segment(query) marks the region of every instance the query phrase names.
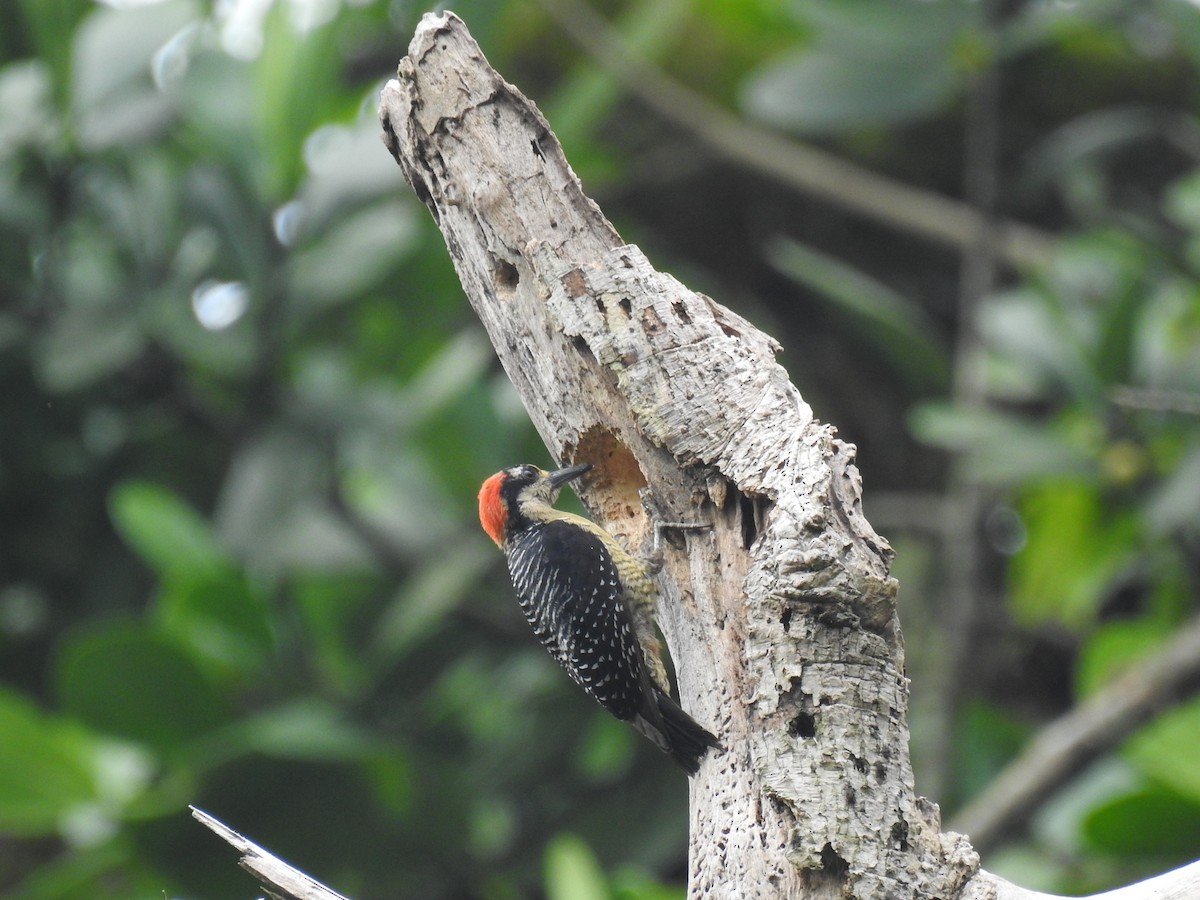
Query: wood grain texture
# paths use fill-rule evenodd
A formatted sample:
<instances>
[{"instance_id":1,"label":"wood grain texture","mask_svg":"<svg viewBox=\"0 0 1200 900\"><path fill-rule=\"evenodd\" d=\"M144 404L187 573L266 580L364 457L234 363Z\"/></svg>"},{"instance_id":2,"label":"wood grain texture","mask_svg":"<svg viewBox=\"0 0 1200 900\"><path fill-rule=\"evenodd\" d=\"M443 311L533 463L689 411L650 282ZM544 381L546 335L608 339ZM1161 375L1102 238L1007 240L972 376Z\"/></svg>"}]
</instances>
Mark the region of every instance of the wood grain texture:
<instances>
[{"instance_id":1,"label":"wood grain texture","mask_svg":"<svg viewBox=\"0 0 1200 900\"><path fill-rule=\"evenodd\" d=\"M448 14L426 18L383 98L381 115L389 148L441 228L465 290L546 443L561 463L587 459L598 467L582 491L592 512L633 549L642 548L650 527L636 493L646 485L665 519L712 522L710 532L691 533L666 552L660 620L680 676L681 699L697 720L718 731L728 750L707 760L692 785L691 891L698 896L761 884L764 896L916 896L936 880L939 894L951 896L978 864L967 847L938 833L936 810L915 798L907 752L907 691L887 546L863 518L853 450L818 421L774 358L778 344L738 315L653 268L638 248L626 245L584 192L544 119L529 100L490 69L460 20Z\"/></svg>"}]
</instances>

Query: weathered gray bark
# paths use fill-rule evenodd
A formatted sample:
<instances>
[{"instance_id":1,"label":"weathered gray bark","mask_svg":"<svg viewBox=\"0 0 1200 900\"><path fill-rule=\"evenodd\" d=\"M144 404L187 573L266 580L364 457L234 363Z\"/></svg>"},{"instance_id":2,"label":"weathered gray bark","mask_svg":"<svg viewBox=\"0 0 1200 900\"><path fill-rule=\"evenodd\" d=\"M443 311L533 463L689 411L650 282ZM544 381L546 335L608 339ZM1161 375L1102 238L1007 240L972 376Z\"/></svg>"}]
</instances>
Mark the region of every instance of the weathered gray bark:
<instances>
[{"instance_id":1,"label":"weathered gray bark","mask_svg":"<svg viewBox=\"0 0 1200 900\"><path fill-rule=\"evenodd\" d=\"M710 531L686 532L665 551L660 622L678 670L681 700L695 718L719 734L727 749L708 757L691 784L690 896L696 897L843 897L864 898L1033 896L979 871L978 857L963 836L941 833L937 807L915 795L908 751L907 687L888 546L863 518L853 450L817 421L774 358L776 342L734 313L652 268L637 247L626 245L581 187L542 115L491 69L459 18L427 14L381 102L386 144L440 227L464 288L543 439L560 463L590 460L597 468L583 486L583 500L599 520L634 550L644 546L651 528L638 494L646 486L665 520L709 522Z\"/></svg>"}]
</instances>

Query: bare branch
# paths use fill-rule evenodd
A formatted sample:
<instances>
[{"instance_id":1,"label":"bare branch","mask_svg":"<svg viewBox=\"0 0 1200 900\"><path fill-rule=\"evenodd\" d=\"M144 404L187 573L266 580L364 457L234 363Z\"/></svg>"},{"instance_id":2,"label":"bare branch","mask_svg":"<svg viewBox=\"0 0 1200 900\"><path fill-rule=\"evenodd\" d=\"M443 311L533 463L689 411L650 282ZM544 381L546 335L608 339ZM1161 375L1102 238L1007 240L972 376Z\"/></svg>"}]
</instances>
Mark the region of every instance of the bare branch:
<instances>
[{"instance_id":1,"label":"bare branch","mask_svg":"<svg viewBox=\"0 0 1200 900\"><path fill-rule=\"evenodd\" d=\"M240 865L254 875L272 896L289 900L348 900L344 896L333 891L244 837L204 811L192 806L191 810L194 817L241 853Z\"/></svg>"},{"instance_id":2,"label":"bare branch","mask_svg":"<svg viewBox=\"0 0 1200 900\"><path fill-rule=\"evenodd\" d=\"M1110 891L1084 897L1076 897L1071 900L1191 900L1200 895L1200 862L1196 862L1152 878ZM1060 895L1052 895L1020 888L989 873L981 871L970 883L959 900L1068 900Z\"/></svg>"},{"instance_id":3,"label":"bare branch","mask_svg":"<svg viewBox=\"0 0 1200 900\"><path fill-rule=\"evenodd\" d=\"M1176 413L1200 417L1200 396L1193 392L1147 389L1124 385L1116 387L1112 392L1112 402L1119 406L1129 409Z\"/></svg>"},{"instance_id":4,"label":"bare branch","mask_svg":"<svg viewBox=\"0 0 1200 900\"><path fill-rule=\"evenodd\" d=\"M1075 708L1042 730L1033 742L979 795L955 817L951 827L969 833L978 848L992 847L1021 823L1052 793L1092 761L1116 746L1137 728L1183 698L1200 683L1200 618L1195 618L1176 635L1157 653L1112 681Z\"/></svg>"}]
</instances>

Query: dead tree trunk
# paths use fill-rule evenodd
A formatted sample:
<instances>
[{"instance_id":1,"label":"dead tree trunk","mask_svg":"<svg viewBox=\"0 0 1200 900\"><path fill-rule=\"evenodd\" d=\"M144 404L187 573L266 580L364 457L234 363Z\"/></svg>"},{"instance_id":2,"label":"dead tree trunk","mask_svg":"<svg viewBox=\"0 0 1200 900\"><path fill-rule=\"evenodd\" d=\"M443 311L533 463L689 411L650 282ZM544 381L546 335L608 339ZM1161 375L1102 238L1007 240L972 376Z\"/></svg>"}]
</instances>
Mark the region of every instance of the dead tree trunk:
<instances>
[{"instance_id":1,"label":"dead tree trunk","mask_svg":"<svg viewBox=\"0 0 1200 900\"><path fill-rule=\"evenodd\" d=\"M594 515L633 550L644 547L650 528L638 492L646 486L664 519L712 523L665 549L660 622L678 671L682 703L697 720L719 734L727 751L710 755L691 784L690 895L694 897L1033 897L979 870L979 858L963 836L941 832L937 806L915 795L908 751L907 686L889 548L862 516L854 450L817 421L774 357L776 342L737 315L651 266L636 246L626 245L579 185L547 123L532 103L491 69L460 19L448 13L425 16L395 79L383 90L381 116L388 147L441 229L467 295L547 446L560 463L589 460L597 466L583 496Z\"/></svg>"}]
</instances>

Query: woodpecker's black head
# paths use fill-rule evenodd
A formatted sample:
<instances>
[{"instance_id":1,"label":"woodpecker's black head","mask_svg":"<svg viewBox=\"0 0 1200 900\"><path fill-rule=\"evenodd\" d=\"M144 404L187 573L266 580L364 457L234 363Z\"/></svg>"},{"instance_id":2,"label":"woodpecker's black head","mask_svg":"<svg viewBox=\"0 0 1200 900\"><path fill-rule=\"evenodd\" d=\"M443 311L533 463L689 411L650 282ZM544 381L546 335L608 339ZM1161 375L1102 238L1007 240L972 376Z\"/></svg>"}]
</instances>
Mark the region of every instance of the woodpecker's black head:
<instances>
[{"instance_id":1,"label":"woodpecker's black head","mask_svg":"<svg viewBox=\"0 0 1200 900\"><path fill-rule=\"evenodd\" d=\"M531 521L530 515L540 506L551 506L563 485L579 477L592 468L591 463L583 463L548 472L530 464L513 466L498 472L485 480L479 492L479 513L482 526L497 545L503 546L506 538L528 527Z\"/></svg>"}]
</instances>

